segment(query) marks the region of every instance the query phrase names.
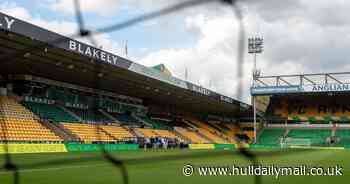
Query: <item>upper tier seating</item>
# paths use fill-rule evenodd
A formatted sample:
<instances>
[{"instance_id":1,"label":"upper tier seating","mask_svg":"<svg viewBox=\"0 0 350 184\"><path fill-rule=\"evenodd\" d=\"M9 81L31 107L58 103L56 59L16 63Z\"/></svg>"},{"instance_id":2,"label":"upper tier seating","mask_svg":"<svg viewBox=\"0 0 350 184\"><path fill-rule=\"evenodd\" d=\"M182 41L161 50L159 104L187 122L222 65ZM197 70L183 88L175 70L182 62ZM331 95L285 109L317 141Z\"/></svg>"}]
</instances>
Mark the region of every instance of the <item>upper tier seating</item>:
<instances>
[{"instance_id":1,"label":"upper tier seating","mask_svg":"<svg viewBox=\"0 0 350 184\"><path fill-rule=\"evenodd\" d=\"M90 122L102 122L106 123L111 122L113 121L107 117L101 113L101 112L97 110L95 111L88 109L69 108L68 108L66 109L68 109L75 114L80 117L83 121Z\"/></svg>"},{"instance_id":2,"label":"upper tier seating","mask_svg":"<svg viewBox=\"0 0 350 184\"><path fill-rule=\"evenodd\" d=\"M140 126L143 124L141 123L133 117L131 115L124 113L125 114L115 113L109 113L110 115L114 117L121 123L125 125L129 125Z\"/></svg>"},{"instance_id":3,"label":"upper tier seating","mask_svg":"<svg viewBox=\"0 0 350 184\"><path fill-rule=\"evenodd\" d=\"M151 124L154 129L158 129L171 130L172 128L168 123L168 122L156 119L151 119L147 117L143 117L142 119L148 123Z\"/></svg>"},{"instance_id":4,"label":"upper tier seating","mask_svg":"<svg viewBox=\"0 0 350 184\"><path fill-rule=\"evenodd\" d=\"M189 140L193 143L208 143L211 142L206 139L197 134L196 132L185 128L179 127L175 127L176 131L181 134L181 135Z\"/></svg>"},{"instance_id":5,"label":"upper tier seating","mask_svg":"<svg viewBox=\"0 0 350 184\"><path fill-rule=\"evenodd\" d=\"M270 145L278 145L279 143L279 138L282 137L285 131L285 129L279 128L274 128L272 129L263 129L259 137L258 142L259 144Z\"/></svg>"},{"instance_id":6,"label":"upper tier seating","mask_svg":"<svg viewBox=\"0 0 350 184\"><path fill-rule=\"evenodd\" d=\"M35 142L44 141L63 141L60 137L54 134L51 130L47 128L37 121L35 115L13 99L5 96L0 96L0 140L7 141L37 141Z\"/></svg>"},{"instance_id":7,"label":"upper tier seating","mask_svg":"<svg viewBox=\"0 0 350 184\"><path fill-rule=\"evenodd\" d=\"M116 141L115 139L104 132L99 126L95 125L88 124L72 123L62 123L64 127L80 138L84 143L101 142L111 142Z\"/></svg>"},{"instance_id":8,"label":"upper tier seating","mask_svg":"<svg viewBox=\"0 0 350 184\"><path fill-rule=\"evenodd\" d=\"M317 100L306 102L296 104L292 102L283 101L279 106L273 107L273 115L288 119L289 121L300 122L321 123L329 123L330 121L340 123L350 123L350 113L348 104L344 98L345 102L338 102L341 104L334 104L326 99L322 99L322 102Z\"/></svg>"},{"instance_id":9,"label":"upper tier seating","mask_svg":"<svg viewBox=\"0 0 350 184\"><path fill-rule=\"evenodd\" d=\"M77 119L68 113L66 112L61 108L55 105L44 104L31 102L23 102L23 105L29 109L41 118L44 119L50 119L56 122L78 122L78 119Z\"/></svg>"}]
</instances>

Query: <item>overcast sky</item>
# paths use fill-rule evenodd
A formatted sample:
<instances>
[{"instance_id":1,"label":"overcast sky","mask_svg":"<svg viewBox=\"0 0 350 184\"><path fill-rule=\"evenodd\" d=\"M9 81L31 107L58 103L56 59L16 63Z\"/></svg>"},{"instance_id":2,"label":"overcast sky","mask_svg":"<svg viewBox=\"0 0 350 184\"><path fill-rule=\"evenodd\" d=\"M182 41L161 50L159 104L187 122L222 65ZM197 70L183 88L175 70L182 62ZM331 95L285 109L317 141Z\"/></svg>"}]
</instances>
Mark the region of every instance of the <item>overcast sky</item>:
<instances>
[{"instance_id":1,"label":"overcast sky","mask_svg":"<svg viewBox=\"0 0 350 184\"><path fill-rule=\"evenodd\" d=\"M177 78L185 79L185 68L188 68L188 80L229 96L235 97L237 82L236 73L237 63L236 59L238 35L238 25L231 8L218 3L194 8L142 23L127 29L97 36L98 44L104 48L117 54L121 54L121 47L123 40L128 40L129 59L147 66L152 66L163 62ZM348 59L350 44L350 1L339 0L240 0L244 18L243 21L247 36L263 36L265 41L264 53L258 56L258 66L264 75L295 74L321 72L341 72L350 70ZM72 0L6 0L0 2L0 11L65 35L75 32L77 27L72 6ZM92 29L122 21L131 17L179 2L179 0L81 0L86 26ZM250 103L249 88L251 81L252 62L253 57L246 53L244 61L244 90L243 101Z\"/></svg>"}]
</instances>

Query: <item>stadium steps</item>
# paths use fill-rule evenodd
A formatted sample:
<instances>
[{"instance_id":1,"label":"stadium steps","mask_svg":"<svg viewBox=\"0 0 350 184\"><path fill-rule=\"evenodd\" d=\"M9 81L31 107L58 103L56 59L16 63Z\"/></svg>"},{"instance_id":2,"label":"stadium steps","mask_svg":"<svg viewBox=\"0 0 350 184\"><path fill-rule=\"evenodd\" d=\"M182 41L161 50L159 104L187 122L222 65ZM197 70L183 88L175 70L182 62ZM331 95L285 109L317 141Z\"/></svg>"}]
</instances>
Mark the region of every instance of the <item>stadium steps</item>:
<instances>
[{"instance_id":1,"label":"stadium steps","mask_svg":"<svg viewBox=\"0 0 350 184\"><path fill-rule=\"evenodd\" d=\"M112 120L116 123L120 125L121 123L115 118L106 112L102 109L99 109L100 112L107 117Z\"/></svg>"},{"instance_id":2,"label":"stadium steps","mask_svg":"<svg viewBox=\"0 0 350 184\"><path fill-rule=\"evenodd\" d=\"M85 143L104 142L114 142L117 140L107 134L103 131L100 131L99 126L97 125L92 124L72 123L62 123L65 128L71 130L71 132L80 138L80 140L84 142Z\"/></svg>"},{"instance_id":3,"label":"stadium steps","mask_svg":"<svg viewBox=\"0 0 350 184\"><path fill-rule=\"evenodd\" d=\"M213 142L208 139L202 136L197 132L193 130L188 129L183 127L175 127L175 130L184 137L186 137L186 139L190 140L191 143L211 143Z\"/></svg>"},{"instance_id":4,"label":"stadium steps","mask_svg":"<svg viewBox=\"0 0 350 184\"><path fill-rule=\"evenodd\" d=\"M126 126L127 127L123 126L123 128L124 128L130 132L133 136L138 137L142 137L142 134L136 131L135 132L135 128L131 128Z\"/></svg>"},{"instance_id":5,"label":"stadium steps","mask_svg":"<svg viewBox=\"0 0 350 184\"><path fill-rule=\"evenodd\" d=\"M144 135L140 130L139 132L138 128L131 128L136 136L139 137L144 137Z\"/></svg>"},{"instance_id":6,"label":"stadium steps","mask_svg":"<svg viewBox=\"0 0 350 184\"><path fill-rule=\"evenodd\" d=\"M111 132L103 128L99 127L98 128L98 129L111 137L116 140L118 140L118 137L114 136Z\"/></svg>"},{"instance_id":7,"label":"stadium steps","mask_svg":"<svg viewBox=\"0 0 350 184\"><path fill-rule=\"evenodd\" d=\"M125 114L115 113L109 113L109 114L117 119L121 124L122 125L124 125L132 127L140 127L144 125L142 122L140 122L133 117L129 114L123 113Z\"/></svg>"},{"instance_id":8,"label":"stadium steps","mask_svg":"<svg viewBox=\"0 0 350 184\"><path fill-rule=\"evenodd\" d=\"M214 126L221 130L221 134L222 133L226 136L227 140L231 142L235 142L234 138L235 136L235 132L226 126L224 125L226 124L221 124L221 126L220 126L215 123L211 123L210 125ZM248 136L248 137L252 138L249 136Z\"/></svg>"},{"instance_id":9,"label":"stadium steps","mask_svg":"<svg viewBox=\"0 0 350 184\"><path fill-rule=\"evenodd\" d=\"M155 137L159 137L160 135L156 133L157 132L153 130L155 129L147 128L135 128L135 130L139 132L141 135L142 133L142 137L149 137L147 138Z\"/></svg>"},{"instance_id":10,"label":"stadium steps","mask_svg":"<svg viewBox=\"0 0 350 184\"><path fill-rule=\"evenodd\" d=\"M44 121L40 120L39 123L40 123L44 126L49 129L62 139L67 142L75 141L79 141L78 137L74 136L74 135L69 133L61 128L61 127L56 124L58 123Z\"/></svg>"},{"instance_id":11,"label":"stadium steps","mask_svg":"<svg viewBox=\"0 0 350 184\"><path fill-rule=\"evenodd\" d=\"M67 109L73 113L80 118L83 122L90 123L111 123L112 121L112 120L101 113L100 111L92 109L85 109L69 107L70 108L65 108Z\"/></svg>"},{"instance_id":12,"label":"stadium steps","mask_svg":"<svg viewBox=\"0 0 350 184\"><path fill-rule=\"evenodd\" d=\"M120 140L134 138L136 137L127 129L121 126L109 125L102 125L98 127L104 131L104 132L112 137L113 137L117 140Z\"/></svg>"},{"instance_id":13,"label":"stadium steps","mask_svg":"<svg viewBox=\"0 0 350 184\"><path fill-rule=\"evenodd\" d=\"M144 117L142 119L149 124L155 129L156 129L172 130L174 128L169 125L169 122L171 121L166 121L162 119L158 118L154 118Z\"/></svg>"},{"instance_id":14,"label":"stadium steps","mask_svg":"<svg viewBox=\"0 0 350 184\"><path fill-rule=\"evenodd\" d=\"M74 117L74 118L78 119L79 122L83 122L82 118L77 115L73 112L61 105L58 105L58 107L60 107L62 109L67 113Z\"/></svg>"},{"instance_id":15,"label":"stadium steps","mask_svg":"<svg viewBox=\"0 0 350 184\"><path fill-rule=\"evenodd\" d=\"M194 128L195 129L196 129L198 128L199 127L193 124L189 121L188 120L184 120L183 122L190 127Z\"/></svg>"},{"instance_id":16,"label":"stadium steps","mask_svg":"<svg viewBox=\"0 0 350 184\"><path fill-rule=\"evenodd\" d=\"M185 123L191 127L187 129L192 129L191 131L197 132L196 133L196 134L204 139L209 141L210 143L214 143L214 140L211 139L199 131L200 127L197 126L199 125L196 125L192 122L188 120L184 120Z\"/></svg>"},{"instance_id":17,"label":"stadium steps","mask_svg":"<svg viewBox=\"0 0 350 184\"><path fill-rule=\"evenodd\" d=\"M203 122L197 120L193 118L190 118L189 121L190 122L197 125L198 127L197 129L199 133L216 143L232 143L234 142L233 138L231 139L227 136L223 134L222 133L217 131L218 130L214 128Z\"/></svg>"},{"instance_id":18,"label":"stadium steps","mask_svg":"<svg viewBox=\"0 0 350 184\"><path fill-rule=\"evenodd\" d=\"M152 130L160 137L172 138L181 139L181 137L178 137L173 130L169 130L157 129Z\"/></svg>"},{"instance_id":19,"label":"stadium steps","mask_svg":"<svg viewBox=\"0 0 350 184\"><path fill-rule=\"evenodd\" d=\"M152 127L152 124L151 124L139 117L133 113L132 112L131 116L138 121L143 124L149 127Z\"/></svg>"},{"instance_id":20,"label":"stadium steps","mask_svg":"<svg viewBox=\"0 0 350 184\"><path fill-rule=\"evenodd\" d=\"M174 127L174 132L176 136L183 140L187 142L191 142L191 139L190 139L182 134L176 129L180 127Z\"/></svg>"},{"instance_id":21,"label":"stadium steps","mask_svg":"<svg viewBox=\"0 0 350 184\"><path fill-rule=\"evenodd\" d=\"M79 137L73 133L70 129L65 128L61 123L55 124L56 123L52 123L52 126L55 126L59 129L63 131L61 132L63 132L74 141L81 141Z\"/></svg>"},{"instance_id":22,"label":"stadium steps","mask_svg":"<svg viewBox=\"0 0 350 184\"><path fill-rule=\"evenodd\" d=\"M188 125L190 125L190 128L186 129L194 132L196 133L196 134L204 139L209 141L210 143L214 143L214 140L211 139L199 131L199 127L192 124L193 123L187 120L184 120L184 122ZM190 130L191 129L193 130Z\"/></svg>"}]
</instances>

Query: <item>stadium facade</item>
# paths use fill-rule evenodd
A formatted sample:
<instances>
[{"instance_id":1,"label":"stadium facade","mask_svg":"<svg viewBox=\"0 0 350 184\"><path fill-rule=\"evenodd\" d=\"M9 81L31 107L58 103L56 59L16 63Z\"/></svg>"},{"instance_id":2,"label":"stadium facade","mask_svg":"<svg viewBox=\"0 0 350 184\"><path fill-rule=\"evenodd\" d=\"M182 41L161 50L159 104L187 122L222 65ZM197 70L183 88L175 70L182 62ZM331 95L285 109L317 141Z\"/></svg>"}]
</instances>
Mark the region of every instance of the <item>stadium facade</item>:
<instances>
[{"instance_id":1,"label":"stadium facade","mask_svg":"<svg viewBox=\"0 0 350 184\"><path fill-rule=\"evenodd\" d=\"M108 143L112 144L139 143L145 144L150 139L154 141L165 141L170 144L211 143L235 143L237 134L251 139L253 134L251 124L247 123L240 129L234 124L250 121L251 107L247 104L192 83L171 76L169 71L165 73L157 69L141 65L114 54L44 29L10 16L0 13L0 61L2 66L0 80L1 106L1 122L0 138L1 142L12 143L60 143L64 142L89 143Z\"/></svg>"},{"instance_id":2,"label":"stadium facade","mask_svg":"<svg viewBox=\"0 0 350 184\"><path fill-rule=\"evenodd\" d=\"M251 88L251 93L254 97L256 101L256 109L265 112L265 123L258 136L258 144L273 146L328 146L344 148L350 146L350 109L349 104L350 90L349 85L350 73L346 72L340 73L330 73L272 76L260 76L255 79L254 84Z\"/></svg>"}]
</instances>

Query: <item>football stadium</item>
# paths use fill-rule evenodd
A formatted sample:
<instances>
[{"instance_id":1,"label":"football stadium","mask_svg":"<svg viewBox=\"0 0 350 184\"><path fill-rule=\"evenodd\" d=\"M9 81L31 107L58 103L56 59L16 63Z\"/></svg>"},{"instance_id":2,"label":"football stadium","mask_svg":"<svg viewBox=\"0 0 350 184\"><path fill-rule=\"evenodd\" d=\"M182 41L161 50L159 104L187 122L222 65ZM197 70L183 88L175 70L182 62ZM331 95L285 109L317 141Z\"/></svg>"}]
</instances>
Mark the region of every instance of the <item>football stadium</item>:
<instances>
[{"instance_id":1,"label":"football stadium","mask_svg":"<svg viewBox=\"0 0 350 184\"><path fill-rule=\"evenodd\" d=\"M349 180L350 116L349 98L350 94L350 73L334 73L264 76L256 75L250 90L252 97L252 105L176 77L162 64L152 67L147 67L125 58L96 47L42 28L6 14L0 12L0 61L1 65L0 82L0 183L56 184L67 183L81 184L110 183L199 183L203 184L216 183L344 183Z\"/></svg>"}]
</instances>

